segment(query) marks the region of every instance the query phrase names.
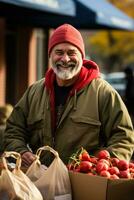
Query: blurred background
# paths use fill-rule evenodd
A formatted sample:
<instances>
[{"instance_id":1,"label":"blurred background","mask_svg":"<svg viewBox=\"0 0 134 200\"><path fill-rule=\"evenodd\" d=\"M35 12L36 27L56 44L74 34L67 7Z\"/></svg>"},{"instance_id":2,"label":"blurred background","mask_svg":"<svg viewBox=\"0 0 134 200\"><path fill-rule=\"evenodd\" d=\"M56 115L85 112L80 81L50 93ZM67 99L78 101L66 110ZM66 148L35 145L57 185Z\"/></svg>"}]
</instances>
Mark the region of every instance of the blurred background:
<instances>
[{"instance_id":1,"label":"blurred background","mask_svg":"<svg viewBox=\"0 0 134 200\"><path fill-rule=\"evenodd\" d=\"M102 71L105 73L120 71L123 71L125 66L131 63L134 63L134 31L130 31L110 30L101 30L97 31L92 31L84 33L86 41L86 50L87 56L91 57L91 59L95 60L101 67ZM115 5L126 13L133 18L134 18L134 1L132 0L108 0Z\"/></svg>"},{"instance_id":2,"label":"blurred background","mask_svg":"<svg viewBox=\"0 0 134 200\"><path fill-rule=\"evenodd\" d=\"M35 82L35 81L44 77L45 73L48 68L48 57L47 52L48 44L48 40L52 32L55 28L63 23L70 23L80 30L81 33L85 42L86 54L86 59L90 59L94 61L99 65L102 76L117 90L125 102L125 92L127 83L125 70L127 66L131 66L133 72L134 70L134 0L0 0L0 106L7 104L15 105L18 101L28 86ZM111 17L115 19L116 16L123 17L119 20L114 20L110 22L109 18Z\"/></svg>"}]
</instances>

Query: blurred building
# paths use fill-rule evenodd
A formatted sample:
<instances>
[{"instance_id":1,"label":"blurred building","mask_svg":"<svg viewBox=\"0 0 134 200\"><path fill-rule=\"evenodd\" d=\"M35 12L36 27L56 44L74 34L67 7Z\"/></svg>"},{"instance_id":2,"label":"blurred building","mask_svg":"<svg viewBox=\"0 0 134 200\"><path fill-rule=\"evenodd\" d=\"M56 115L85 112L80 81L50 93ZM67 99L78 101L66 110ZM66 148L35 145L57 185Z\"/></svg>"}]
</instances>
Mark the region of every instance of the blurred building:
<instances>
[{"instance_id":1,"label":"blurred building","mask_svg":"<svg viewBox=\"0 0 134 200\"><path fill-rule=\"evenodd\" d=\"M4 102L8 102L14 105L22 95L28 85L32 84L36 80L44 74L47 67L47 55L44 55L46 51L44 51L46 44L47 46L46 34L45 30L26 26L25 25L21 26L18 24L10 22L10 21L6 22L4 18L0 18L0 104L3 104Z\"/></svg>"},{"instance_id":2,"label":"blurred building","mask_svg":"<svg viewBox=\"0 0 134 200\"><path fill-rule=\"evenodd\" d=\"M43 77L47 69L48 65L47 49L50 27L55 27L59 25L63 15L68 16L74 15L74 10L72 0L63 0L65 1L57 0L0 0L0 105L8 103L15 105L22 95L28 86L37 80Z\"/></svg>"}]
</instances>

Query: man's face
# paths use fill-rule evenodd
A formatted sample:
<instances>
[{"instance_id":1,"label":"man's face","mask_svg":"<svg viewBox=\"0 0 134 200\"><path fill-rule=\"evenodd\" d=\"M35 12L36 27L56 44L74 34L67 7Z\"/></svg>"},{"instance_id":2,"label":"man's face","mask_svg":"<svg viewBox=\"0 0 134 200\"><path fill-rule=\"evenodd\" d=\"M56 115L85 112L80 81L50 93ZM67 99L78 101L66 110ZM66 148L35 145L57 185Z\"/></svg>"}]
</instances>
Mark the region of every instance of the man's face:
<instances>
[{"instance_id":1,"label":"man's face","mask_svg":"<svg viewBox=\"0 0 134 200\"><path fill-rule=\"evenodd\" d=\"M50 63L55 73L59 79L66 80L71 79L77 75L79 73L82 66L83 60L82 61L82 56L80 52L76 47L71 44L67 43L63 43L56 45L52 50L52 51L50 55Z\"/></svg>"}]
</instances>

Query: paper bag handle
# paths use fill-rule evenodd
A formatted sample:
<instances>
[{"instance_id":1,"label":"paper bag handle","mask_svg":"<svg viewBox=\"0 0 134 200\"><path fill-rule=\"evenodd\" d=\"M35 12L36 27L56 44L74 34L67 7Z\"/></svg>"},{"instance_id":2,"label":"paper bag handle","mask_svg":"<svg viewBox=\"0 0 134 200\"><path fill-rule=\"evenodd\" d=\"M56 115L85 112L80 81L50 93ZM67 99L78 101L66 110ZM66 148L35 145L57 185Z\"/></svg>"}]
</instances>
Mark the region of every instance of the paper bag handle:
<instances>
[{"instance_id":1,"label":"paper bag handle","mask_svg":"<svg viewBox=\"0 0 134 200\"><path fill-rule=\"evenodd\" d=\"M11 157L15 159L16 159L16 163L15 167L16 169L20 169L21 165L21 155L19 153L12 151L7 152L9 151L5 151L2 157L2 161L5 169L8 169L6 158Z\"/></svg>"},{"instance_id":2,"label":"paper bag handle","mask_svg":"<svg viewBox=\"0 0 134 200\"><path fill-rule=\"evenodd\" d=\"M45 150L49 151L54 154L55 157L59 157L59 156L58 152L54 150L54 149L49 146L45 146L41 147L37 150L36 155L38 159L39 159L42 151L47 151Z\"/></svg>"}]
</instances>

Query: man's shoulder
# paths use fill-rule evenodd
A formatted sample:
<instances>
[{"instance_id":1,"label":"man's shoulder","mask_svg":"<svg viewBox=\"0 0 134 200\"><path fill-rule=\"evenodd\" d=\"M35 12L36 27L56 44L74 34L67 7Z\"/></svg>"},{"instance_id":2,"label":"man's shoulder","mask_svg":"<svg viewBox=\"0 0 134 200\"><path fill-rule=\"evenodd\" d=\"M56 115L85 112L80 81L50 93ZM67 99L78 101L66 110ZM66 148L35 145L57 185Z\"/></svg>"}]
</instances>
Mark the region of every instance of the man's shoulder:
<instances>
[{"instance_id":1,"label":"man's shoulder","mask_svg":"<svg viewBox=\"0 0 134 200\"><path fill-rule=\"evenodd\" d=\"M44 83L45 79L44 77L43 79L41 79L37 81L30 85L24 94L24 95L28 96L27 95L30 97L32 97L36 95L37 96L43 93L41 92L44 92L45 86L45 84Z\"/></svg>"},{"instance_id":2,"label":"man's shoulder","mask_svg":"<svg viewBox=\"0 0 134 200\"><path fill-rule=\"evenodd\" d=\"M45 78L43 78L35 82L29 86L29 90L33 90L31 91L36 90L37 90L45 87L44 80L45 82Z\"/></svg>"},{"instance_id":3,"label":"man's shoulder","mask_svg":"<svg viewBox=\"0 0 134 200\"><path fill-rule=\"evenodd\" d=\"M107 95L115 94L116 96L118 94L116 90L112 87L113 86L109 84L105 79L101 78L97 78L93 80L91 84L94 91L97 92L98 91L100 93L104 94L104 96Z\"/></svg>"},{"instance_id":4,"label":"man's shoulder","mask_svg":"<svg viewBox=\"0 0 134 200\"><path fill-rule=\"evenodd\" d=\"M108 87L109 88L110 87L111 89L111 86L107 81L102 78L98 77L100 78L93 79L92 84L97 86L100 87Z\"/></svg>"},{"instance_id":5,"label":"man's shoulder","mask_svg":"<svg viewBox=\"0 0 134 200\"><path fill-rule=\"evenodd\" d=\"M95 80L94 78L93 84L97 85L103 88L105 88L109 90L114 90L114 89L105 79L101 78L96 78Z\"/></svg>"},{"instance_id":6,"label":"man's shoulder","mask_svg":"<svg viewBox=\"0 0 134 200\"><path fill-rule=\"evenodd\" d=\"M33 87L40 86L44 85L45 78L41 78L43 79L38 80L31 85Z\"/></svg>"}]
</instances>

